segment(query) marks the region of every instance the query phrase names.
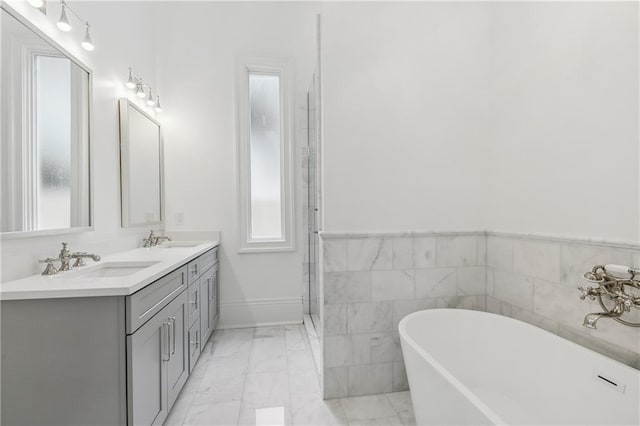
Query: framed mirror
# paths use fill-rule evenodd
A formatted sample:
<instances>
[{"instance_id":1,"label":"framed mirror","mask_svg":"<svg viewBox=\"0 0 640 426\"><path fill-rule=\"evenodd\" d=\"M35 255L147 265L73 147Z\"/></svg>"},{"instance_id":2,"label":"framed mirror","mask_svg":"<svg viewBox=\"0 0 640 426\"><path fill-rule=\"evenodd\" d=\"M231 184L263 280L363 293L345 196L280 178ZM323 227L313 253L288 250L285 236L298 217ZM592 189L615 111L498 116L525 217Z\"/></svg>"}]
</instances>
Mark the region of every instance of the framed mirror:
<instances>
[{"instance_id":1,"label":"framed mirror","mask_svg":"<svg viewBox=\"0 0 640 426\"><path fill-rule=\"evenodd\" d=\"M2 182L0 188L2 199L0 229L3 238L85 231L93 229L91 148L91 101L92 73L90 69L2 2L0 11L1 69L0 89L1 139L1 163Z\"/></svg>"},{"instance_id":2,"label":"framed mirror","mask_svg":"<svg viewBox=\"0 0 640 426\"><path fill-rule=\"evenodd\" d=\"M120 109L120 142L122 227L132 227L162 224L164 219L163 204L163 158L162 135L160 123L126 98L122 98L119 103Z\"/></svg>"}]
</instances>

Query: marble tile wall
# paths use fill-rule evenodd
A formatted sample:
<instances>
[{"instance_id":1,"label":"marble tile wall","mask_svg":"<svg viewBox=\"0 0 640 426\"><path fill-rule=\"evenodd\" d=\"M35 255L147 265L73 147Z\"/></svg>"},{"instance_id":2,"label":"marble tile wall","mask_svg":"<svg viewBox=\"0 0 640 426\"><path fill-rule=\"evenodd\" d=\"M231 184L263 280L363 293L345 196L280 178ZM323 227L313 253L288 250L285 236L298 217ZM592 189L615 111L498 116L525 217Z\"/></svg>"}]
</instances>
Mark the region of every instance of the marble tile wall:
<instances>
[{"instance_id":1,"label":"marble tile wall","mask_svg":"<svg viewBox=\"0 0 640 426\"><path fill-rule=\"evenodd\" d=\"M508 316L531 323L632 366L640 368L640 328L627 327L610 320L601 320L596 331L582 327L582 320L587 313L600 311L597 302L581 301L576 287L583 284L581 276L595 264L612 263L640 265L640 251L638 247L552 238L479 232L459 233L420 233L373 235L326 234L322 235L323 325L323 378L325 399L400 391L408 388L397 328L400 318L414 311L439 307L449 307L483 310ZM636 318L640 322L640 312L636 312Z\"/></svg>"},{"instance_id":2,"label":"marble tile wall","mask_svg":"<svg viewBox=\"0 0 640 426\"><path fill-rule=\"evenodd\" d=\"M640 265L640 251L637 247L621 244L593 243L575 240L490 234L487 237L487 310L531 323L624 363L640 369L640 328L629 327L608 319L599 320L596 331L581 326L586 313L602 311L597 301L580 300L578 286L588 286L582 279L583 274L599 264ZM624 317L640 322L640 310L634 310Z\"/></svg>"},{"instance_id":3,"label":"marble tile wall","mask_svg":"<svg viewBox=\"0 0 640 426\"><path fill-rule=\"evenodd\" d=\"M485 310L486 244L484 233L467 233L462 234L406 234L378 236L323 236L323 309L324 398L334 398L408 390L397 325L401 318L414 311L437 307L458 307Z\"/></svg>"}]
</instances>

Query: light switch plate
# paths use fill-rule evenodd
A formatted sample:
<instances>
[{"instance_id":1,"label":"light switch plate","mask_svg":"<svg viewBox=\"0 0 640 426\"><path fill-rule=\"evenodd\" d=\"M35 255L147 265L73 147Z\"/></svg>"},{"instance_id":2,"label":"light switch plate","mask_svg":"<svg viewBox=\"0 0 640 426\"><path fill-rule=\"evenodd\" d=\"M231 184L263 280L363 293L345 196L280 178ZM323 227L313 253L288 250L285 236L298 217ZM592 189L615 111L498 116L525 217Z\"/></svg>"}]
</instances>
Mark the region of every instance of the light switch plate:
<instances>
[{"instance_id":1,"label":"light switch plate","mask_svg":"<svg viewBox=\"0 0 640 426\"><path fill-rule=\"evenodd\" d=\"M175 214L175 225L180 226L184 225L184 213L180 212Z\"/></svg>"}]
</instances>

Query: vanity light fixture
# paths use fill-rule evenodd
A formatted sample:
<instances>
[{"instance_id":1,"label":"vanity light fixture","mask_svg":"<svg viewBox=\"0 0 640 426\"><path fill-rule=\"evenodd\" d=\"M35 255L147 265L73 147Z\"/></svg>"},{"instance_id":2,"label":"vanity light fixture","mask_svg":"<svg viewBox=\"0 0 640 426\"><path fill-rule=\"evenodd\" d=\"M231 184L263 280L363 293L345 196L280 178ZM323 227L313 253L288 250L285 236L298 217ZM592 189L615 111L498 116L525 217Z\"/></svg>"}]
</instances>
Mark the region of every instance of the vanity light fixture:
<instances>
[{"instance_id":1,"label":"vanity light fixture","mask_svg":"<svg viewBox=\"0 0 640 426\"><path fill-rule=\"evenodd\" d=\"M163 109L160 103L160 96L152 87L145 83L141 77L133 71L133 70L130 66L128 69L128 78L125 84L129 89L135 90L136 96L144 100L146 97L146 103L155 110L156 113L160 113Z\"/></svg>"},{"instance_id":2,"label":"vanity light fixture","mask_svg":"<svg viewBox=\"0 0 640 426\"><path fill-rule=\"evenodd\" d=\"M81 46L88 51L93 51L95 48L90 33L90 23L84 20L74 11L70 8L65 0L60 0L61 12L59 20L58 18L57 26L61 31L68 32L72 30L72 26L69 20L67 11L81 22L84 22L84 37L81 42ZM29 0L30 3L34 2L43 1L38 0Z\"/></svg>"},{"instance_id":3,"label":"vanity light fixture","mask_svg":"<svg viewBox=\"0 0 640 426\"><path fill-rule=\"evenodd\" d=\"M85 25L85 36L81 44L84 49L88 51L93 51L95 48L90 35L90 26L88 22L86 22Z\"/></svg>"},{"instance_id":4,"label":"vanity light fixture","mask_svg":"<svg viewBox=\"0 0 640 426\"><path fill-rule=\"evenodd\" d=\"M144 84L142 80L139 80L137 84L136 95L140 98L145 98L146 96L146 94L144 90Z\"/></svg>"},{"instance_id":5,"label":"vanity light fixture","mask_svg":"<svg viewBox=\"0 0 640 426\"><path fill-rule=\"evenodd\" d=\"M152 91L150 89L149 91L149 96L148 94L147 104L150 106L154 106L155 104L155 102Z\"/></svg>"},{"instance_id":6,"label":"vanity light fixture","mask_svg":"<svg viewBox=\"0 0 640 426\"><path fill-rule=\"evenodd\" d=\"M129 67L128 73L128 79L126 85L129 89L135 89L136 87L136 83L134 79L133 74L131 67Z\"/></svg>"},{"instance_id":7,"label":"vanity light fixture","mask_svg":"<svg viewBox=\"0 0 640 426\"><path fill-rule=\"evenodd\" d=\"M67 6L65 1L61 0L61 14L59 19L57 23L58 28L62 31L67 32L71 31L72 28L67 16L66 9L67 11Z\"/></svg>"}]
</instances>

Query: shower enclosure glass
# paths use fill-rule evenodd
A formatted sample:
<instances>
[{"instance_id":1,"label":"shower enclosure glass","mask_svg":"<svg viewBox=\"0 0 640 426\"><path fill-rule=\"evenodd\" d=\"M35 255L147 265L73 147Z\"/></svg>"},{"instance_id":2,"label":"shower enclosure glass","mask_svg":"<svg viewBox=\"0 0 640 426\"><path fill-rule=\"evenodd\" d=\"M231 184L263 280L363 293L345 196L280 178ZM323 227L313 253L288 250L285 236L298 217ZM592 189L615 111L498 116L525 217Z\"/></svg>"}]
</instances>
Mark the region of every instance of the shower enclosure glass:
<instances>
[{"instance_id":1,"label":"shower enclosure glass","mask_svg":"<svg viewBox=\"0 0 640 426\"><path fill-rule=\"evenodd\" d=\"M316 74L314 74L310 87L307 93L307 148L303 166L305 170L304 176L305 180L305 214L307 233L306 247L307 249L305 266L308 279L308 290L307 311L311 318L314 326L318 332L320 331L319 310L318 249L319 245L318 234L319 229L318 222L319 205L318 200L318 153L319 131L319 109L318 104L319 82Z\"/></svg>"}]
</instances>

